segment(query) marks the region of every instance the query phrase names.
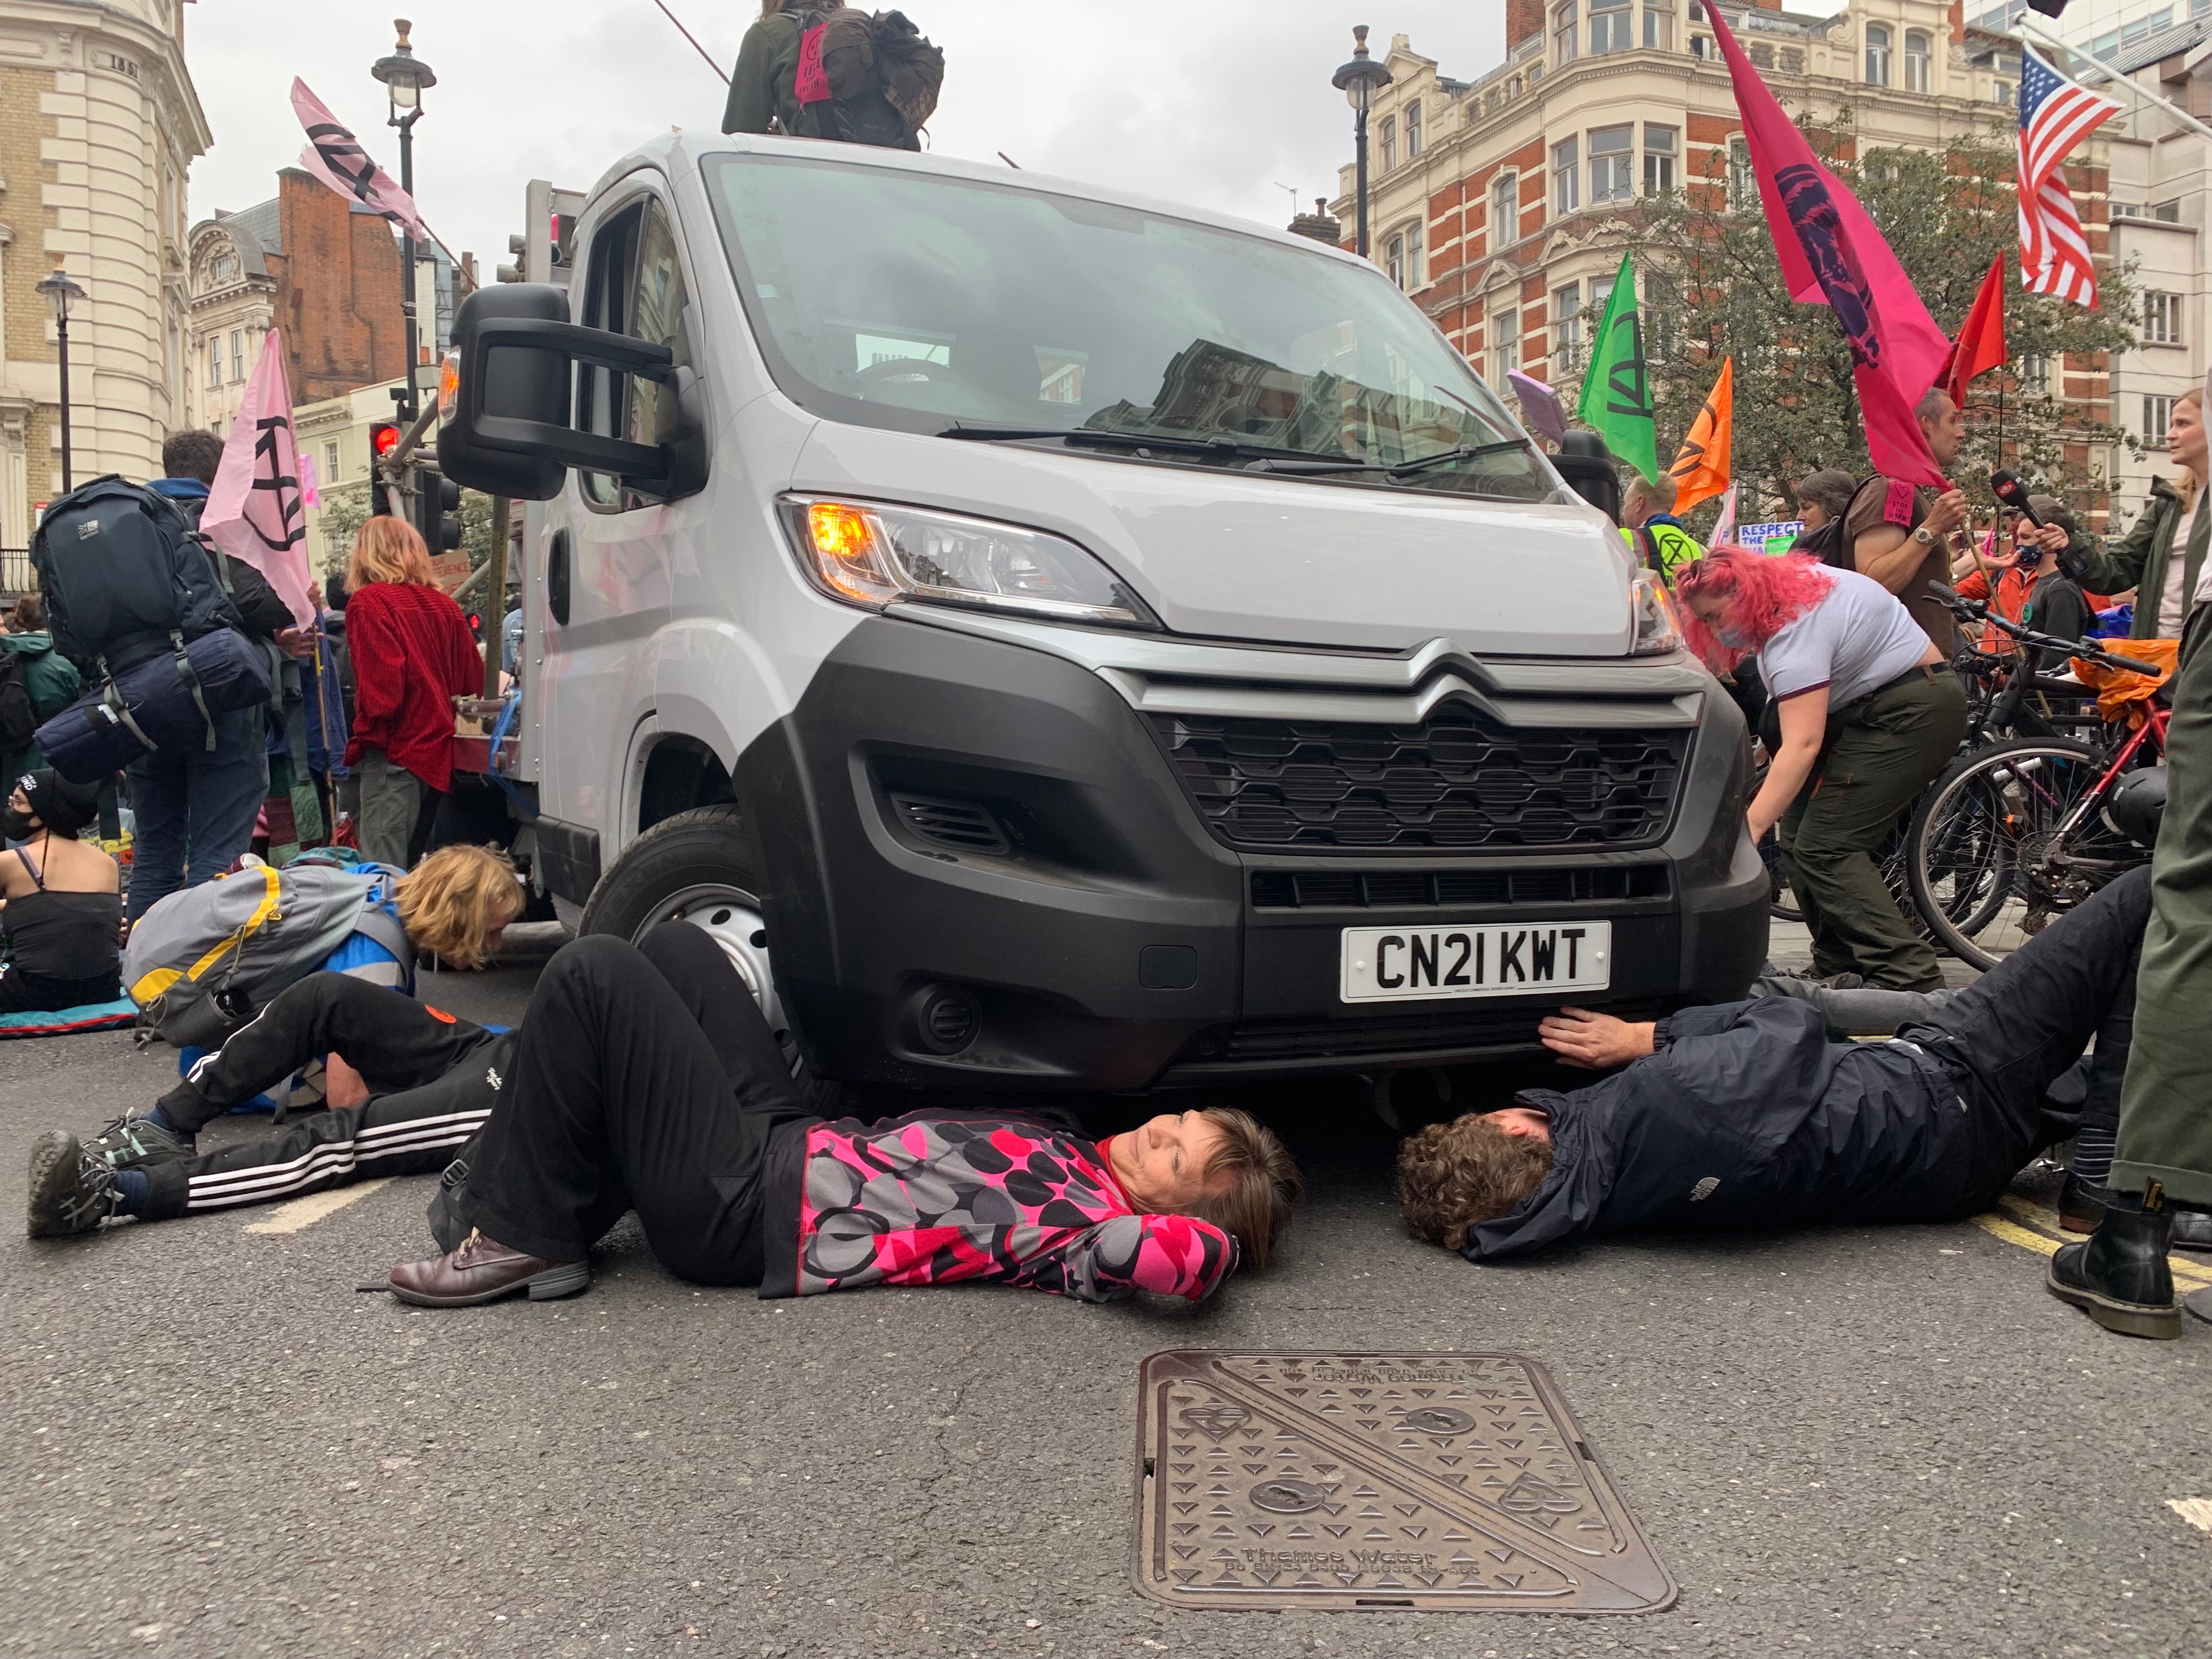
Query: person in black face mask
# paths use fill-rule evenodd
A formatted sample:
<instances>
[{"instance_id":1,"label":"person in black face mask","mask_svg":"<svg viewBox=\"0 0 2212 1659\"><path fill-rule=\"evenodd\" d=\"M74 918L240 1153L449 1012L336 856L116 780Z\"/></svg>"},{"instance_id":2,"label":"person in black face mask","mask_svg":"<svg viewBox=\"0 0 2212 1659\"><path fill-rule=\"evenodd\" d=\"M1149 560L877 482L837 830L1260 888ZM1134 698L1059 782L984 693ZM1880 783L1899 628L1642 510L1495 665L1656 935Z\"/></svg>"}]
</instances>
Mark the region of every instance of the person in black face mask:
<instances>
[{"instance_id":1,"label":"person in black face mask","mask_svg":"<svg viewBox=\"0 0 2212 1659\"><path fill-rule=\"evenodd\" d=\"M0 852L0 938L7 963L0 971L0 1013L55 1011L113 1001L120 997L119 965L122 909L116 860L99 848L79 844L77 832L97 817L98 790L67 782L51 769L40 769L15 779L0 816L0 834L16 845Z\"/></svg>"}]
</instances>

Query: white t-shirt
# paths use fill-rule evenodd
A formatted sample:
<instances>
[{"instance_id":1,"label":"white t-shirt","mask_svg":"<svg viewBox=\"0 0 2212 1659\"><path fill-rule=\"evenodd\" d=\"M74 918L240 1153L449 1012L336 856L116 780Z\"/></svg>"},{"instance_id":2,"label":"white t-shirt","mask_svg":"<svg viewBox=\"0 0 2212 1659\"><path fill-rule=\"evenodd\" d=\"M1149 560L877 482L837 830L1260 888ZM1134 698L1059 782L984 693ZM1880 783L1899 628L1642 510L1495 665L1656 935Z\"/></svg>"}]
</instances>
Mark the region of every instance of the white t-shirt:
<instances>
[{"instance_id":1,"label":"white t-shirt","mask_svg":"<svg viewBox=\"0 0 2212 1659\"><path fill-rule=\"evenodd\" d=\"M2201 490L2194 511L2187 521L2178 526L2169 546L2163 591L2159 601L2157 638L2180 639L2193 601L2205 594L2202 580L2195 595L2185 592L2186 549L2194 537L2197 518L2203 514L2212 499L2212 490ZM2208 560L2205 569L2212 573L2212 560Z\"/></svg>"},{"instance_id":2,"label":"white t-shirt","mask_svg":"<svg viewBox=\"0 0 2212 1659\"><path fill-rule=\"evenodd\" d=\"M1849 703L1903 675L1919 663L1929 649L1929 636L1900 600L1877 581L1856 571L1830 570L1834 585L1822 599L1778 632L1758 654L1761 673L1771 696L1778 701L1827 687L1832 708Z\"/></svg>"}]
</instances>

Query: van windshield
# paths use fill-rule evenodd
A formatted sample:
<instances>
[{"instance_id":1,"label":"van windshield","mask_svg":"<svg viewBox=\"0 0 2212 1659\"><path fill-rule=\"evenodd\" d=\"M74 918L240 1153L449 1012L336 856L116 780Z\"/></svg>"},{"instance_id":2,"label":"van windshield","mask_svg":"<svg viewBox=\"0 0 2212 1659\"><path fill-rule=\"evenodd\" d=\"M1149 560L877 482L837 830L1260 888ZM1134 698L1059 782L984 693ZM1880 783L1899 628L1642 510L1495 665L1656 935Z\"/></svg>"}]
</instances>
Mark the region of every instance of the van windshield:
<instances>
[{"instance_id":1,"label":"van windshield","mask_svg":"<svg viewBox=\"0 0 2212 1659\"><path fill-rule=\"evenodd\" d=\"M805 408L828 419L905 430L1082 443L1099 453L1127 455L1143 435L1163 441L1158 459L1281 467L1285 476L1524 501L1555 499L1559 481L1469 366L1382 274L1233 231L1091 200L872 166L724 154L706 159L706 176L742 296L781 389Z\"/></svg>"}]
</instances>

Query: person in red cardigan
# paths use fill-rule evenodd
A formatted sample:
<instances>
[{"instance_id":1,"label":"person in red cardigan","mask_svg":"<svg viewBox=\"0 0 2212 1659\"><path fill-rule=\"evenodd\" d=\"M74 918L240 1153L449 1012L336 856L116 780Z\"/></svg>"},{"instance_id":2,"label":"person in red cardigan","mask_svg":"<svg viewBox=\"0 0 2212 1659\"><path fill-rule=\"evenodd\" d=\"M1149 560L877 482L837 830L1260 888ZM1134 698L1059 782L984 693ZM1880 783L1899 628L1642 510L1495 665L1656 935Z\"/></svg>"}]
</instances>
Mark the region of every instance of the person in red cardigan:
<instances>
[{"instance_id":1,"label":"person in red cardigan","mask_svg":"<svg viewBox=\"0 0 2212 1659\"><path fill-rule=\"evenodd\" d=\"M344 760L362 785L357 838L363 856L398 868L409 868L426 848L440 799L450 789L455 720L452 699L481 690L483 656L458 604L434 585L426 544L412 526L386 514L369 518L357 534L347 568L347 635L356 686L355 720Z\"/></svg>"}]
</instances>

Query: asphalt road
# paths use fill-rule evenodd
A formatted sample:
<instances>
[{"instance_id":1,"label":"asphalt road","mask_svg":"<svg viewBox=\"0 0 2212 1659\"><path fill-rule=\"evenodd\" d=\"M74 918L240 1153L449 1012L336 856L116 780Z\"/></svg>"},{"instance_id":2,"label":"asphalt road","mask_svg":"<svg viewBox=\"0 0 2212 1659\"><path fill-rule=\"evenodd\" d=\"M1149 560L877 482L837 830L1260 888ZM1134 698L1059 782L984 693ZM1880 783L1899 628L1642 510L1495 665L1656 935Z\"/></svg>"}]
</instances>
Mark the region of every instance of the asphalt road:
<instances>
[{"instance_id":1,"label":"asphalt road","mask_svg":"<svg viewBox=\"0 0 2212 1659\"><path fill-rule=\"evenodd\" d=\"M797 1304L690 1288L659 1269L630 1224L609 1237L583 1298L462 1313L416 1313L352 1286L427 1249L423 1182L380 1186L325 1213L240 1212L52 1244L0 1238L0 1654L237 1656L869 1655L1509 1656L2200 1656L2212 1651L2212 1540L2167 1505L2212 1495L2212 1327L2161 1345L2109 1337L2045 1295L2025 1205L2003 1237L1972 1224L1587 1246L1522 1267L1480 1269L1401 1236L1388 1199L1390 1138L1348 1089L1265 1094L1297 1142L1314 1195L1279 1265L1202 1307L1088 1306L1014 1291L875 1291ZM1138 1363L1159 1348L1512 1350L1547 1364L1681 1590L1672 1611L1632 1619L1386 1613L1194 1613L1152 1605L1130 1588L1131 1484ZM0 1168L20 1171L33 1133L54 1124L84 1129L165 1086L174 1057L103 1035L0 1047ZM518 1012L529 971L444 981L433 1000L479 1018Z\"/></svg>"}]
</instances>

